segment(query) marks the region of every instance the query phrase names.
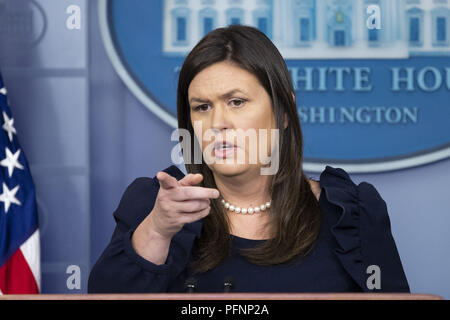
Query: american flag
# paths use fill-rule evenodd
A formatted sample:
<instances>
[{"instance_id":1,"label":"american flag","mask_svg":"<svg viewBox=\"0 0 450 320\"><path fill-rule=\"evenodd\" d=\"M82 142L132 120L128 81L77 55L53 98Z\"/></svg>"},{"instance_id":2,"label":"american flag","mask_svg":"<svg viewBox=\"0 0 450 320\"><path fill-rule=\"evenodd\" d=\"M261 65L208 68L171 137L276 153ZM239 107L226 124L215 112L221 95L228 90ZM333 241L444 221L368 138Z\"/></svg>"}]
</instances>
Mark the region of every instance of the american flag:
<instances>
[{"instance_id":1,"label":"american flag","mask_svg":"<svg viewBox=\"0 0 450 320\"><path fill-rule=\"evenodd\" d=\"M35 196L35 189L26 158L19 144L13 118L8 105L7 92L0 73L0 121L1 125L0 136L0 267L0 294L31 294L40 292L40 246L37 210Z\"/></svg>"}]
</instances>

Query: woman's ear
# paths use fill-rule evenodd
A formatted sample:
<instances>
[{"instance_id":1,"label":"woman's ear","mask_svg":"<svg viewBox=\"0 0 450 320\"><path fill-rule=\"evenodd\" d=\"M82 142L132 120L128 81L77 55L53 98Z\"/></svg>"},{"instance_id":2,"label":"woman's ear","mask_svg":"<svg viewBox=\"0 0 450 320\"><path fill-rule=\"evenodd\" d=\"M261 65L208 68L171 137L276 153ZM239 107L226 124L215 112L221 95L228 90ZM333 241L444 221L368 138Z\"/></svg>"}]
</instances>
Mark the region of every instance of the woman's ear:
<instances>
[{"instance_id":1,"label":"woman's ear","mask_svg":"<svg viewBox=\"0 0 450 320\"><path fill-rule=\"evenodd\" d=\"M294 104L295 102L296 101L294 92L291 92L293 98Z\"/></svg>"}]
</instances>

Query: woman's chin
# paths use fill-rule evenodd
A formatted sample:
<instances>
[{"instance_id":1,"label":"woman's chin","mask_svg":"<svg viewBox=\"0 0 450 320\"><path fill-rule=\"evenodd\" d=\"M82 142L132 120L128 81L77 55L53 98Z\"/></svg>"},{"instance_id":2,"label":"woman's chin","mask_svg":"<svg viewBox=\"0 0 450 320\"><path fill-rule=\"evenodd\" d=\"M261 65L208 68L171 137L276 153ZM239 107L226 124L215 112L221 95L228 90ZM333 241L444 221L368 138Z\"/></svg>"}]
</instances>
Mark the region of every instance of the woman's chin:
<instances>
[{"instance_id":1,"label":"woman's chin","mask_svg":"<svg viewBox=\"0 0 450 320\"><path fill-rule=\"evenodd\" d=\"M231 176L238 175L244 172L248 169L249 165L248 164L228 163L225 161L217 161L215 162L209 166L211 170L212 171L218 174L226 176Z\"/></svg>"}]
</instances>

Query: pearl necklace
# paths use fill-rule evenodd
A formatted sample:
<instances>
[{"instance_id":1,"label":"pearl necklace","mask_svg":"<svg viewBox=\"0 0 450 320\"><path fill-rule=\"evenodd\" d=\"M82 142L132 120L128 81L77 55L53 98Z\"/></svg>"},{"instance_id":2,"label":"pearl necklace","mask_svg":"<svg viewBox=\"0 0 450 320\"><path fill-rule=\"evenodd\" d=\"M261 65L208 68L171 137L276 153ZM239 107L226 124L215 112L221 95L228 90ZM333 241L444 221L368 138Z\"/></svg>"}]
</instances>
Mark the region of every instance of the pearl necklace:
<instances>
[{"instance_id":1,"label":"pearl necklace","mask_svg":"<svg viewBox=\"0 0 450 320\"><path fill-rule=\"evenodd\" d=\"M228 210L232 212L246 214L255 214L270 208L271 204L271 200L259 206L244 208L238 207L231 204L224 199L222 199L221 202L224 207Z\"/></svg>"}]
</instances>

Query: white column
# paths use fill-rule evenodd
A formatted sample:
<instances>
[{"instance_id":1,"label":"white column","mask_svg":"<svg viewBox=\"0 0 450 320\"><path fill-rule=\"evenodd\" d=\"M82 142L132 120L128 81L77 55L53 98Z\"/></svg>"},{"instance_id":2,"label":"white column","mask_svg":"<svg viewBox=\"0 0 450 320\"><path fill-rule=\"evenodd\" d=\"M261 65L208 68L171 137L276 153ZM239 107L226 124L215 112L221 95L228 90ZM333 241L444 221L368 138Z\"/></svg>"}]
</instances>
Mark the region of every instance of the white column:
<instances>
[{"instance_id":1,"label":"white column","mask_svg":"<svg viewBox=\"0 0 450 320\"><path fill-rule=\"evenodd\" d=\"M170 4L168 0L164 1L163 16L163 52L166 52L170 50L173 32L172 31L172 16L171 16L169 8Z\"/></svg>"},{"instance_id":2,"label":"white column","mask_svg":"<svg viewBox=\"0 0 450 320\"><path fill-rule=\"evenodd\" d=\"M258 26L254 23L253 16L253 10L257 7L256 4L256 0L250 1L247 0L242 8L244 10L244 14L243 18L244 20L243 24L249 25L252 26L256 27Z\"/></svg>"},{"instance_id":3,"label":"white column","mask_svg":"<svg viewBox=\"0 0 450 320\"><path fill-rule=\"evenodd\" d=\"M381 26L386 39L390 44L398 44L398 40L397 33L401 23L403 23L404 19L396 22L394 19L398 16L399 1L391 1L383 0L383 6L386 8L381 12L386 17L382 18L382 23L386 24Z\"/></svg>"},{"instance_id":4,"label":"white column","mask_svg":"<svg viewBox=\"0 0 450 320\"><path fill-rule=\"evenodd\" d=\"M293 46L293 31L292 29L295 24L293 20L293 0L287 0L282 2L286 3L285 4L285 7L283 13L284 35L284 43L286 47L292 48Z\"/></svg>"},{"instance_id":5,"label":"white column","mask_svg":"<svg viewBox=\"0 0 450 320\"><path fill-rule=\"evenodd\" d=\"M429 5L424 5L422 6L423 12L423 24L421 27L420 33L422 31L423 49L428 51L432 49L432 32L435 30L432 30L432 20L431 13L432 7L430 3L426 3Z\"/></svg>"},{"instance_id":6,"label":"white column","mask_svg":"<svg viewBox=\"0 0 450 320\"><path fill-rule=\"evenodd\" d=\"M358 1L353 1L354 6L352 8L352 30L351 30L353 37L353 42L359 47L367 47L367 41L365 39L364 32L367 32L367 28L365 22L366 12L363 8L363 4L361 0L356 0Z\"/></svg>"},{"instance_id":7,"label":"white column","mask_svg":"<svg viewBox=\"0 0 450 320\"><path fill-rule=\"evenodd\" d=\"M326 19L326 4L324 0L315 0L316 4L316 14L315 18L316 28L316 41L320 43L326 41L325 33Z\"/></svg>"},{"instance_id":8,"label":"white column","mask_svg":"<svg viewBox=\"0 0 450 320\"><path fill-rule=\"evenodd\" d=\"M200 8L201 10L201 5L200 0L191 0L191 4L189 5L190 13L189 18L189 22L190 30L187 31L191 33L190 35L190 39L189 48L191 48L196 44L197 44L200 39L199 13Z\"/></svg>"},{"instance_id":9,"label":"white column","mask_svg":"<svg viewBox=\"0 0 450 320\"><path fill-rule=\"evenodd\" d=\"M276 46L281 47L282 41L281 15L281 7L283 2L274 0L276 1L273 1L272 24L272 32L273 42L274 42Z\"/></svg>"},{"instance_id":10,"label":"white column","mask_svg":"<svg viewBox=\"0 0 450 320\"><path fill-rule=\"evenodd\" d=\"M220 1L216 1L215 3L215 7L217 14L217 27L224 27L226 24L226 11L227 7L226 4L227 2Z\"/></svg>"}]
</instances>

